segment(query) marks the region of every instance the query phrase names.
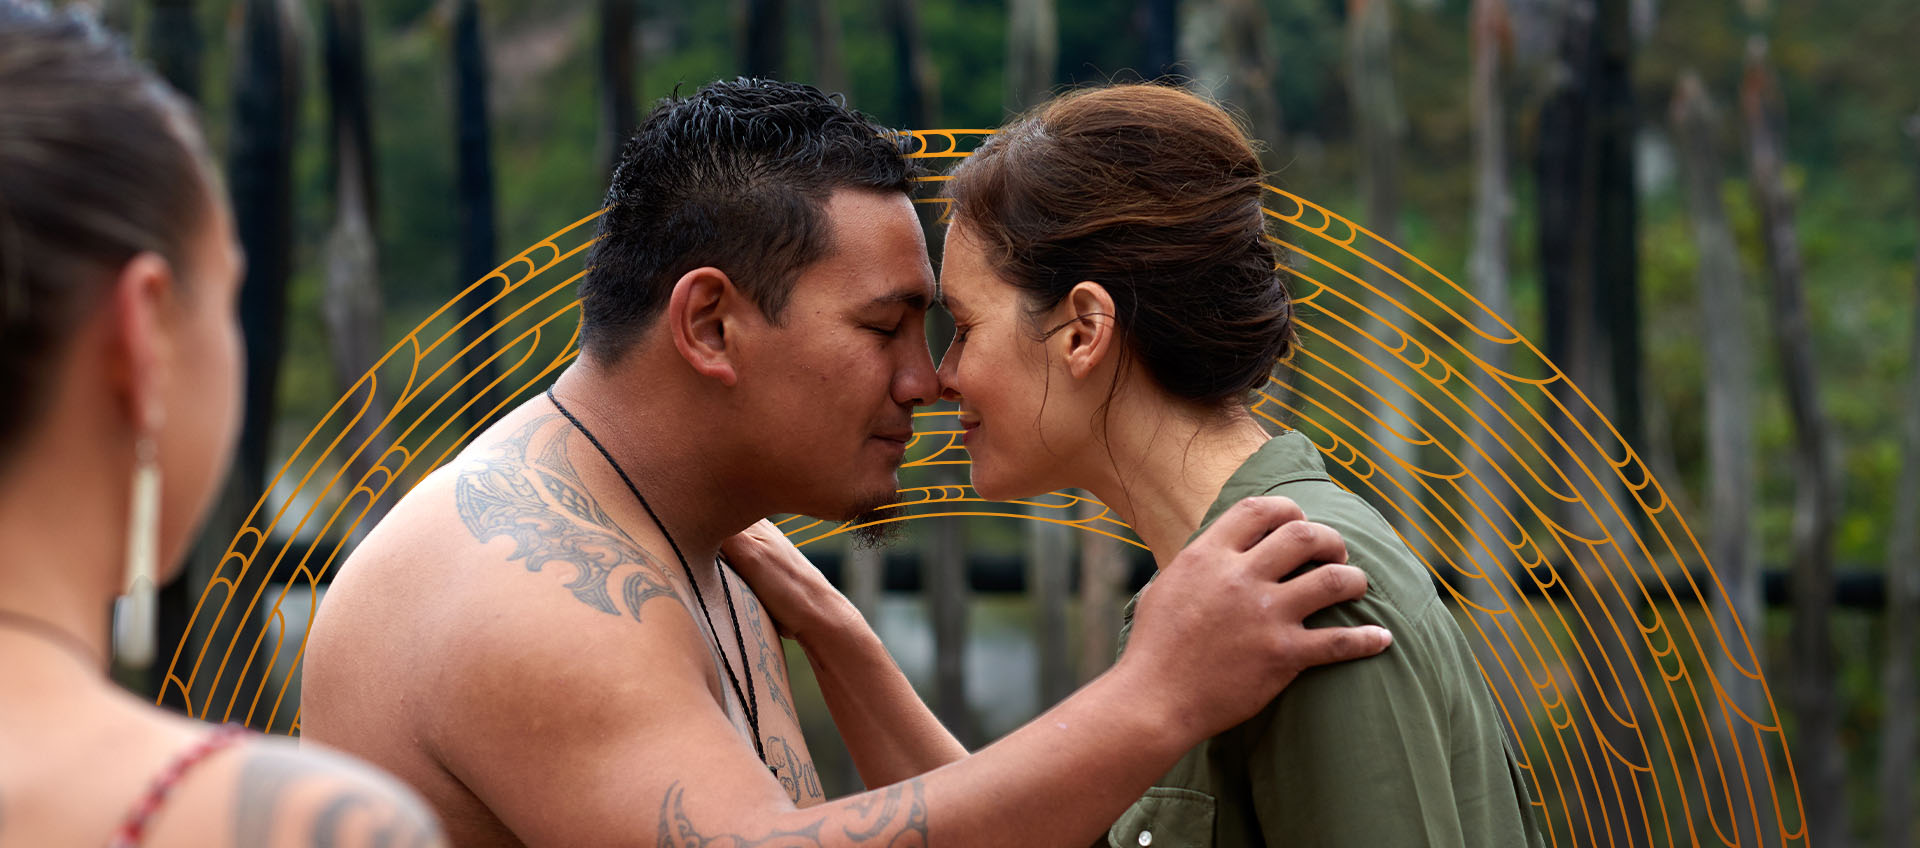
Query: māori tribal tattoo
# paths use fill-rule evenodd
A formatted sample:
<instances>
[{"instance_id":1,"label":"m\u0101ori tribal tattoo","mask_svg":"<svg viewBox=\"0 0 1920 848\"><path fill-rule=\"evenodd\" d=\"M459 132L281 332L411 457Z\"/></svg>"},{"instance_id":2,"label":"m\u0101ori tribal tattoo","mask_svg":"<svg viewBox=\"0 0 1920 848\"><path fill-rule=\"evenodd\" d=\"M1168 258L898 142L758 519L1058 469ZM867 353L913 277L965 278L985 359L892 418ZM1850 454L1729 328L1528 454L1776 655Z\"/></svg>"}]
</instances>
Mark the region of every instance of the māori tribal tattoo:
<instances>
[{"instance_id":1,"label":"m\u0101ori tribal tattoo","mask_svg":"<svg viewBox=\"0 0 1920 848\"><path fill-rule=\"evenodd\" d=\"M676 597L669 573L611 520L583 483L567 452L569 428L555 426L537 452L530 448L537 432L563 420L558 414L540 415L492 448L492 457L470 461L457 478L455 496L457 510L472 535L482 543L504 535L517 544L508 560L521 561L529 571L539 572L552 562L574 567L575 572L566 587L583 603L605 613L619 615L622 610L639 622L644 604L655 597ZM617 607L612 596L617 582L620 602Z\"/></svg>"},{"instance_id":2,"label":"m\u0101ori tribal tattoo","mask_svg":"<svg viewBox=\"0 0 1920 848\"><path fill-rule=\"evenodd\" d=\"M804 799L824 800L824 792L820 783L816 766L793 749L790 743L782 736L771 736L766 739L768 762L789 798L798 804Z\"/></svg>"},{"instance_id":3,"label":"m\u0101ori tribal tattoo","mask_svg":"<svg viewBox=\"0 0 1920 848\"><path fill-rule=\"evenodd\" d=\"M923 786L919 778L861 795L840 809L815 814L798 828L754 836L735 833L704 832L695 826L684 807L684 789L677 781L670 786L662 804L657 844L661 848L926 848L928 841L928 819Z\"/></svg>"},{"instance_id":4,"label":"m\u0101ori tribal tattoo","mask_svg":"<svg viewBox=\"0 0 1920 848\"><path fill-rule=\"evenodd\" d=\"M236 784L234 845L270 845L290 834L304 836L296 841L319 848L349 845L373 845L409 848L446 844L435 818L419 801L401 792L396 784L391 792L380 792L374 778L359 767L334 760L329 756L271 746L249 751Z\"/></svg>"},{"instance_id":5,"label":"m\u0101ori tribal tattoo","mask_svg":"<svg viewBox=\"0 0 1920 848\"><path fill-rule=\"evenodd\" d=\"M796 710L786 694L790 687L783 644L777 636L769 633L766 623L769 618L751 590L739 592L742 616L753 636L754 656L750 662L763 678L774 683L766 688L772 701L798 726L799 722ZM744 587L745 581L735 581Z\"/></svg>"}]
</instances>

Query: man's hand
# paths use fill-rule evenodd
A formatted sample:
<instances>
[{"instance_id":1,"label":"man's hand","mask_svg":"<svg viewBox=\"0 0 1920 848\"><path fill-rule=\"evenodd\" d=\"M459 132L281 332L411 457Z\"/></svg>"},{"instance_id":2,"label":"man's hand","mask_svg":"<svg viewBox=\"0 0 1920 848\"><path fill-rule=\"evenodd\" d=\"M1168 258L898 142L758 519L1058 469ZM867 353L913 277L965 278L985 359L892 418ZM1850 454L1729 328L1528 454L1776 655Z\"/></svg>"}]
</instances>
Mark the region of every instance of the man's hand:
<instances>
[{"instance_id":1,"label":"man's hand","mask_svg":"<svg viewBox=\"0 0 1920 848\"><path fill-rule=\"evenodd\" d=\"M721 552L729 564L748 584L774 620L781 636L808 644L808 637L828 629L860 624L858 611L850 603L775 525L765 519L722 542Z\"/></svg>"},{"instance_id":2,"label":"man's hand","mask_svg":"<svg viewBox=\"0 0 1920 848\"><path fill-rule=\"evenodd\" d=\"M1367 586L1366 574L1346 564L1345 544L1333 529L1306 520L1296 503L1284 497L1259 497L1238 502L1168 565L1140 598L1127 651L1116 668L1157 691L1181 693L1170 718L1199 731L1201 739L1216 734L1257 713L1306 667L1372 656L1390 645L1391 635L1379 626L1306 628L1303 619L1325 607L1362 596ZM1285 580L1306 565L1324 564Z\"/></svg>"}]
</instances>

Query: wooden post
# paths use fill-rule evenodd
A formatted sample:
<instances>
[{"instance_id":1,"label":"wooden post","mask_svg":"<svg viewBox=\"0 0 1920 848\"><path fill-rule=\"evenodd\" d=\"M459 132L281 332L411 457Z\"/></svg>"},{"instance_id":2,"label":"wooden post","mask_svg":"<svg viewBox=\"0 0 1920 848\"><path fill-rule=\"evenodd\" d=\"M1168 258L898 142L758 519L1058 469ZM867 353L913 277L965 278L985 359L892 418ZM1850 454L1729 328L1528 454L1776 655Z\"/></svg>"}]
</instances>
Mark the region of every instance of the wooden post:
<instances>
[{"instance_id":1,"label":"wooden post","mask_svg":"<svg viewBox=\"0 0 1920 848\"><path fill-rule=\"evenodd\" d=\"M781 79L786 63L785 39L786 35L786 0L745 0L746 9L743 38L744 46L743 66L747 76L774 79Z\"/></svg>"},{"instance_id":2,"label":"wooden post","mask_svg":"<svg viewBox=\"0 0 1920 848\"><path fill-rule=\"evenodd\" d=\"M456 150L459 265L455 291L462 291L497 267L494 175L491 159L491 136L487 92L487 68L478 0L456 0L453 39L453 64L455 91ZM501 374L497 363L482 366L498 347L494 338L480 335L495 325L497 310L489 306L463 328L461 346L474 345L462 362L462 371L473 375L457 398L462 404L477 396ZM485 287L467 300L469 307L483 303L494 295L493 287ZM488 404L478 400L465 418L475 424Z\"/></svg>"},{"instance_id":3,"label":"wooden post","mask_svg":"<svg viewBox=\"0 0 1920 848\"><path fill-rule=\"evenodd\" d=\"M599 98L601 119L599 147L603 173L610 180L622 148L637 126L635 94L638 83L636 76L637 61L635 0L598 0L600 41L599 52Z\"/></svg>"},{"instance_id":4,"label":"wooden post","mask_svg":"<svg viewBox=\"0 0 1920 848\"><path fill-rule=\"evenodd\" d=\"M849 87L842 41L842 25L835 0L811 0L810 29L814 49L813 84L829 93L845 93Z\"/></svg>"},{"instance_id":5,"label":"wooden post","mask_svg":"<svg viewBox=\"0 0 1920 848\"><path fill-rule=\"evenodd\" d=\"M1027 582L1035 609L1037 654L1039 658L1037 689L1040 710L1044 710L1073 692L1076 682L1068 652L1067 604L1072 574L1072 531L1066 526L1043 520L1024 521L1028 537ZM1058 510L1033 506L1030 515L1059 518Z\"/></svg>"},{"instance_id":6,"label":"wooden post","mask_svg":"<svg viewBox=\"0 0 1920 848\"><path fill-rule=\"evenodd\" d=\"M162 698L166 675L175 649L186 642L183 656L192 657L200 643L187 629L202 590L217 569L228 540L222 531L229 525L210 523L194 544L184 573L157 592L156 660L147 670L142 694L176 710L183 707L178 698L168 701ZM201 37L194 9L194 0L155 0L148 22L147 48L157 71L182 95L197 102L201 94ZM223 520L233 511L230 505L209 517Z\"/></svg>"},{"instance_id":7,"label":"wooden post","mask_svg":"<svg viewBox=\"0 0 1920 848\"><path fill-rule=\"evenodd\" d=\"M1116 659L1117 636L1121 621L1127 572L1122 543L1108 536L1089 533L1081 540L1080 601L1082 634L1078 675L1079 682L1083 683L1105 671ZM1082 506L1081 518L1091 518L1105 508L1089 499Z\"/></svg>"},{"instance_id":8,"label":"wooden post","mask_svg":"<svg viewBox=\"0 0 1920 848\"><path fill-rule=\"evenodd\" d=\"M354 391L362 376L374 365L385 348L382 339L383 301L378 277L377 194L362 19L359 0L328 0L324 7L325 30L324 63L331 118L330 154L334 175L335 218L327 242L323 320L327 330L328 349L337 388L344 394ZM366 478L382 457L389 440L376 432L389 411L375 384L363 390L370 394L366 411L353 426L343 448L348 455L346 483L349 487ZM361 536L383 517L392 499L374 499L355 534Z\"/></svg>"},{"instance_id":9,"label":"wooden post","mask_svg":"<svg viewBox=\"0 0 1920 848\"><path fill-rule=\"evenodd\" d=\"M1008 0L1008 20L1005 105L1010 112L1018 112L1036 106L1048 97L1054 84L1059 48L1056 11L1053 0Z\"/></svg>"}]
</instances>

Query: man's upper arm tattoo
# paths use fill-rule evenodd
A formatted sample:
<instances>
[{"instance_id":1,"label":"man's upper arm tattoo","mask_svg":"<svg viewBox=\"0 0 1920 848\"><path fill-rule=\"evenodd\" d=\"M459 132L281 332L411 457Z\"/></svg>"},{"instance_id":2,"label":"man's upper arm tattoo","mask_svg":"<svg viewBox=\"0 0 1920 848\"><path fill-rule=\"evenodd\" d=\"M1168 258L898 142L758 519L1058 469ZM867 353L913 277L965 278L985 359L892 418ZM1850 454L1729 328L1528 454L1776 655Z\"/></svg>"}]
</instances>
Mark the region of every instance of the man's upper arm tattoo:
<instances>
[{"instance_id":1,"label":"man's upper arm tattoo","mask_svg":"<svg viewBox=\"0 0 1920 848\"><path fill-rule=\"evenodd\" d=\"M276 747L250 749L240 771L235 809L234 845L241 846L273 845L276 836L316 848L344 848L348 846L389 846L395 848L445 845L445 837L431 813L413 797L380 790L363 775L308 753Z\"/></svg>"},{"instance_id":2,"label":"man's upper arm tattoo","mask_svg":"<svg viewBox=\"0 0 1920 848\"><path fill-rule=\"evenodd\" d=\"M588 491L567 453L566 428L555 428L537 452L530 448L538 432L563 419L555 413L536 418L494 447L490 458L473 461L461 471L455 486L456 508L471 534L482 543L504 535L517 545L508 560L523 562L528 571L542 571L547 564L556 562L576 568L572 579L566 585L578 600L604 613L619 615L621 608L638 622L645 602L656 597L676 595L667 572L616 525ZM620 604L616 605L612 593L615 581L619 581Z\"/></svg>"},{"instance_id":3,"label":"man's upper arm tattoo","mask_svg":"<svg viewBox=\"0 0 1920 848\"><path fill-rule=\"evenodd\" d=\"M769 633L765 625L766 613L752 590L748 588L739 593L742 604L742 615L754 637L755 649L752 664L769 683L768 690L770 699L798 726L799 722L797 712L788 695L791 685L786 666L784 647L778 637ZM740 585L745 586L744 581L739 581Z\"/></svg>"},{"instance_id":4,"label":"man's upper arm tattoo","mask_svg":"<svg viewBox=\"0 0 1920 848\"><path fill-rule=\"evenodd\" d=\"M850 802L845 808L816 813L800 827L752 836L736 833L704 832L693 824L684 807L684 788L677 782L671 785L662 804L657 843L661 848L925 848L928 842L928 819L924 788L919 778L871 792Z\"/></svg>"}]
</instances>

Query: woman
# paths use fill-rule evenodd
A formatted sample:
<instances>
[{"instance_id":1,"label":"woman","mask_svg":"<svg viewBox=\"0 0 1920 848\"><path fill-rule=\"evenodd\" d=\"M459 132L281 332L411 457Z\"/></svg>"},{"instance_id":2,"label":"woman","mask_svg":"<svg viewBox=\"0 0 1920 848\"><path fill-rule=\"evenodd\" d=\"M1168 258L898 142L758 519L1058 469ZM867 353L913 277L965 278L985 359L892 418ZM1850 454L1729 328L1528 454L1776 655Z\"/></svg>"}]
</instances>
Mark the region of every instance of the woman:
<instances>
[{"instance_id":1,"label":"woman","mask_svg":"<svg viewBox=\"0 0 1920 848\"><path fill-rule=\"evenodd\" d=\"M109 602L125 592L113 643L123 660L151 661L153 588L173 576L225 472L237 433L241 356L234 306L242 267L231 220L203 141L184 103L89 23L36 6L0 0L0 399L0 703L0 845L282 846L441 843L437 824L412 793L362 764L231 729L219 729L171 716L118 690L107 678Z\"/></svg>"},{"instance_id":2,"label":"woman","mask_svg":"<svg viewBox=\"0 0 1920 848\"><path fill-rule=\"evenodd\" d=\"M1318 624L1380 624L1395 634L1394 646L1379 656L1307 672L1254 719L1191 750L1108 833L1111 845L1524 846L1541 844L1522 777L1468 645L1418 562L1376 510L1332 482L1310 440L1296 432L1269 435L1245 404L1295 342L1290 300L1260 211L1263 173L1254 149L1224 110L1181 89L1129 84L1065 94L1003 128L958 169L948 187L956 203L940 278L957 333L938 370L945 398L958 401L976 490L989 499L1012 499L1069 487L1089 490L1130 524L1161 565L1233 502L1251 495L1284 495L1345 538L1350 562L1369 574L1366 596L1319 614ZM768 558L776 549L762 528L731 549L736 558ZM744 572L752 582L772 570L754 567Z\"/></svg>"}]
</instances>

